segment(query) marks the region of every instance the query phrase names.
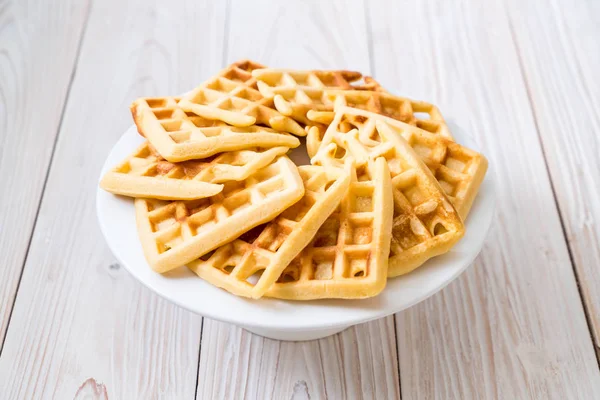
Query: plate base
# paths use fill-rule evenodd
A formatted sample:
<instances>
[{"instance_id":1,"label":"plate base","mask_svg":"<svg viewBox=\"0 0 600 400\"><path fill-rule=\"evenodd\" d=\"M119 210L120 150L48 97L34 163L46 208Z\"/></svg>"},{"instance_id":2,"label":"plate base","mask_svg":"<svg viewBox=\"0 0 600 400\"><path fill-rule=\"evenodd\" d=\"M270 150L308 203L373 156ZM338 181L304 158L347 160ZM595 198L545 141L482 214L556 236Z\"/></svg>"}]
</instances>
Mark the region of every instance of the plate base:
<instances>
[{"instance_id":1,"label":"plate base","mask_svg":"<svg viewBox=\"0 0 600 400\"><path fill-rule=\"evenodd\" d=\"M293 331L275 330L255 328L243 327L242 328L252 333L271 339L287 341L306 341L324 338L338 333L350 327L351 326L343 326L334 328L318 330L302 331Z\"/></svg>"}]
</instances>

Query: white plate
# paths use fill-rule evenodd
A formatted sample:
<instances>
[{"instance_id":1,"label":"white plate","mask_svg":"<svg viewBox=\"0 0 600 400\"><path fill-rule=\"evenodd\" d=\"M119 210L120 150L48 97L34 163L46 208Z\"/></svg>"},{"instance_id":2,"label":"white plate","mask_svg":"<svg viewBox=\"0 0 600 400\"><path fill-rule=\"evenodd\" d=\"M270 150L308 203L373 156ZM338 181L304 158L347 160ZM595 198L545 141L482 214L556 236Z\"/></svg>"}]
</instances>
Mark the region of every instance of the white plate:
<instances>
[{"instance_id":1,"label":"white plate","mask_svg":"<svg viewBox=\"0 0 600 400\"><path fill-rule=\"evenodd\" d=\"M97 188L97 213L101 229L111 250L124 267L143 284L161 296L191 311L210 318L235 324L261 335L281 340L309 340L333 334L353 325L383 317L410 307L439 291L453 280L471 264L481 249L493 217L495 200L492 172L488 171L468 218L465 237L448 253L430 260L423 266L407 275L389 280L384 291L376 297L362 300L322 300L301 302L270 299L251 300L232 295L205 282L184 267L162 275L154 272L146 263L138 237L135 222L133 199L114 195ZM132 125L123 135L111 151L102 169L102 175L111 167L120 162L144 140ZM293 151L291 158L297 163L307 163L304 146ZM473 143L454 126L452 131L460 142L471 148L476 148Z\"/></svg>"}]
</instances>

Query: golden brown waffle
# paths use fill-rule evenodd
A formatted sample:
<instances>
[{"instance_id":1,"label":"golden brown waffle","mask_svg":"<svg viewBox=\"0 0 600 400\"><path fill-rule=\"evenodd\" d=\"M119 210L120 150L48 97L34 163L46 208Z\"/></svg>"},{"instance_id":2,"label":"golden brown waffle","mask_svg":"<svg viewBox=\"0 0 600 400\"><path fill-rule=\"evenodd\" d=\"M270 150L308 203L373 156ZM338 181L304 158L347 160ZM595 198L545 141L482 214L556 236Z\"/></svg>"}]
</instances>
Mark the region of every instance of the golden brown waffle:
<instances>
[{"instance_id":1,"label":"golden brown waffle","mask_svg":"<svg viewBox=\"0 0 600 400\"><path fill-rule=\"evenodd\" d=\"M303 198L285 211L273 221L258 227L230 243L224 245L187 266L202 278L216 286L223 288L235 294L247 297L260 298L279 277L281 273L312 239L319 228L338 205L340 200L347 192L350 182L349 165L346 171L334 167L302 166L298 168L304 183L305 193Z\"/></svg>"},{"instance_id":2,"label":"golden brown waffle","mask_svg":"<svg viewBox=\"0 0 600 400\"><path fill-rule=\"evenodd\" d=\"M349 132L356 128L358 133L353 152L360 152L363 147L372 158L378 156L386 147L378 147L378 137L393 138L399 134L403 137L429 168L452 203L463 219L467 217L474 199L486 173L488 164L486 158L481 154L452 141L397 120L363 110L341 106L336 107L342 114L336 120L335 125L327 130L323 144L325 146L333 141L340 133ZM378 125L376 121L383 122ZM386 139L388 142L393 139Z\"/></svg>"},{"instance_id":3,"label":"golden brown waffle","mask_svg":"<svg viewBox=\"0 0 600 400\"><path fill-rule=\"evenodd\" d=\"M207 119L188 112L184 112L177 104L179 97L165 97L161 98L139 98L131 104L131 111L138 130L146 138L167 161L175 162L208 157L220 152L240 150L255 147L275 147L282 146L294 148L299 145L298 139L291 135L260 126L252 126L241 128L229 126L221 121Z\"/></svg>"},{"instance_id":4,"label":"golden brown waffle","mask_svg":"<svg viewBox=\"0 0 600 400\"><path fill-rule=\"evenodd\" d=\"M304 187L296 166L286 156L282 156L270 165L255 172L243 181L227 181L222 192L214 196L198 200L186 201L164 201L139 198L135 200L136 216L138 231L146 259L154 270L163 273L183 265L200 257L221 245L235 239L245 232L272 219L299 200L304 195Z\"/></svg>"},{"instance_id":5,"label":"golden brown waffle","mask_svg":"<svg viewBox=\"0 0 600 400\"><path fill-rule=\"evenodd\" d=\"M192 160L176 163L167 162L149 143L145 142L121 163L104 175L100 184L103 189L116 194L134 197L143 197L170 200L187 200L203 198L215 195L221 191L224 186L216 184L232 180L243 180L259 169L268 165L277 157L286 153L289 148L283 147L277 147L266 149L258 148L224 153L208 158L200 160Z\"/></svg>"},{"instance_id":6,"label":"golden brown waffle","mask_svg":"<svg viewBox=\"0 0 600 400\"><path fill-rule=\"evenodd\" d=\"M382 116L357 109L338 107L334 120L329 127L319 151L312 161L316 164L335 165L342 165L349 155L359 162L384 158L387 162L391 173L394 198L394 214L388 275L392 277L407 273L421 265L428 259L446 252L464 235L464 226L458 213L447 198L442 189L431 172L401 135L391 129L385 129L385 123ZM412 129L418 128L403 124Z\"/></svg>"},{"instance_id":7,"label":"golden brown waffle","mask_svg":"<svg viewBox=\"0 0 600 400\"><path fill-rule=\"evenodd\" d=\"M363 75L359 72L342 70L300 70L278 69L265 68L261 69L256 69L251 72L253 76L266 85L262 86L267 89L298 88L305 88L324 89L328 88L349 89L354 88L353 83L361 79Z\"/></svg>"},{"instance_id":8,"label":"golden brown waffle","mask_svg":"<svg viewBox=\"0 0 600 400\"><path fill-rule=\"evenodd\" d=\"M441 136L451 140L453 139L450 132L440 111L435 105L425 102L397 96L382 92L362 91L355 90L349 91L336 91L330 90L325 95L328 102L336 107L341 107L346 106L360 109L382 115L420 128L427 131ZM321 121L329 121L333 120L333 111L327 120L321 119Z\"/></svg>"},{"instance_id":9,"label":"golden brown waffle","mask_svg":"<svg viewBox=\"0 0 600 400\"><path fill-rule=\"evenodd\" d=\"M393 131L404 138L421 159L429 168L463 220L466 219L486 173L488 165L487 159L481 154L452 141L437 136L425 131L408 127L404 124L390 121L375 124L379 131Z\"/></svg>"},{"instance_id":10,"label":"golden brown waffle","mask_svg":"<svg viewBox=\"0 0 600 400\"><path fill-rule=\"evenodd\" d=\"M382 92L354 91L329 91L324 94L324 103L329 104L329 109L308 111L307 118L317 124L328 125L334 118L334 108L346 106L372 112L412 125L449 140L454 140L443 117L437 107L433 104L396 96ZM308 131L307 142L307 149L311 158L315 155L311 152L319 147L324 133L323 129L312 129Z\"/></svg>"},{"instance_id":11,"label":"golden brown waffle","mask_svg":"<svg viewBox=\"0 0 600 400\"><path fill-rule=\"evenodd\" d=\"M339 206L319 229L313 240L292 262L283 272L276 283L271 286L265 296L295 300L306 300L324 298L365 298L375 296L384 289L387 279L387 263L389 252L393 205L390 173L385 160L381 158L353 169L350 187L346 195L342 199Z\"/></svg>"},{"instance_id":12,"label":"golden brown waffle","mask_svg":"<svg viewBox=\"0 0 600 400\"><path fill-rule=\"evenodd\" d=\"M257 81L252 75L252 71L257 68L264 68L264 66L248 61L241 61L233 64L208 81L199 86L181 99L178 104L185 112L192 112L200 116L211 119L224 121L231 125L243 127L255 124L269 126L277 130L293 133L298 136L306 136L305 130L297 122L283 115L275 109L272 98L265 98L257 88Z\"/></svg>"},{"instance_id":13,"label":"golden brown waffle","mask_svg":"<svg viewBox=\"0 0 600 400\"><path fill-rule=\"evenodd\" d=\"M380 83L373 78L369 76L363 76L363 81L364 83L360 85L356 85L354 89L355 90L374 91L379 92L390 93L380 85Z\"/></svg>"},{"instance_id":14,"label":"golden brown waffle","mask_svg":"<svg viewBox=\"0 0 600 400\"><path fill-rule=\"evenodd\" d=\"M324 136L330 121L327 125L316 123L314 125L306 127L307 135L305 142L306 150L309 157L310 158L314 157L317 153L321 145Z\"/></svg>"},{"instance_id":15,"label":"golden brown waffle","mask_svg":"<svg viewBox=\"0 0 600 400\"><path fill-rule=\"evenodd\" d=\"M145 142L122 162L103 176L100 185L103 189L115 194L133 197L143 197L168 200L185 200L209 197L221 192L223 186L205 180L197 179L199 170L190 166L191 161L174 164L163 159L152 147L149 143Z\"/></svg>"},{"instance_id":16,"label":"golden brown waffle","mask_svg":"<svg viewBox=\"0 0 600 400\"><path fill-rule=\"evenodd\" d=\"M281 69L257 69L252 72L254 77L258 79L258 88L265 98L273 98L275 106L280 113L306 125L313 125L314 121L308 120L307 111L333 111L333 101L324 97L325 92L330 89L347 90L363 90L380 88L379 84L370 77L362 84L356 82L362 78L361 72L338 70L306 70L302 71Z\"/></svg>"}]
</instances>

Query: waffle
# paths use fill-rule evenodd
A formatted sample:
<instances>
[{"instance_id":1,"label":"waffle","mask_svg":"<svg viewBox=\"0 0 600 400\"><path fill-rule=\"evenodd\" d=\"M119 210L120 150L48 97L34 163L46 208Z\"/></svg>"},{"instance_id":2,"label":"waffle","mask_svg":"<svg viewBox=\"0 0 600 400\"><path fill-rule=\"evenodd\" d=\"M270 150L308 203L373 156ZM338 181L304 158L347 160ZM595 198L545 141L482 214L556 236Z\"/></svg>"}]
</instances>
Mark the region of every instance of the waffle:
<instances>
[{"instance_id":1,"label":"waffle","mask_svg":"<svg viewBox=\"0 0 600 400\"><path fill-rule=\"evenodd\" d=\"M298 136L305 136L305 131L297 122L283 115L275 109L272 98L265 98L257 88L257 81L252 75L252 71L265 66L248 61L241 61L233 64L222 71L216 76L199 86L180 100L178 104L184 111L193 113L208 119L223 121L231 125L243 127L255 124L269 126L277 130L293 133Z\"/></svg>"},{"instance_id":2,"label":"waffle","mask_svg":"<svg viewBox=\"0 0 600 400\"><path fill-rule=\"evenodd\" d=\"M376 126L380 132L389 131L401 135L428 167L463 220L467 218L472 205L487 171L488 163L486 158L481 154L452 141L441 138L424 131L410 127L400 123L388 121L387 123L379 122Z\"/></svg>"},{"instance_id":3,"label":"waffle","mask_svg":"<svg viewBox=\"0 0 600 400\"><path fill-rule=\"evenodd\" d=\"M230 243L223 245L211 253L189 264L189 268L202 278L214 285L241 296L257 298L261 297L278 278L285 268L312 239L319 228L339 204L339 199L346 195L350 182L350 172L338 168L314 166L300 166L299 171L304 183L305 193L303 198L270 223L258 227Z\"/></svg>"},{"instance_id":4,"label":"waffle","mask_svg":"<svg viewBox=\"0 0 600 400\"><path fill-rule=\"evenodd\" d=\"M282 156L270 165L259 170L242 181L229 181L225 183L221 193L204 199L187 201L167 201L138 198L135 203L137 226L144 253L149 264L157 272L166 272L183 265L238 237L245 232L272 219L296 202L304 195L304 187L296 166L286 156Z\"/></svg>"},{"instance_id":5,"label":"waffle","mask_svg":"<svg viewBox=\"0 0 600 400\"><path fill-rule=\"evenodd\" d=\"M385 129L385 123L379 115L341 106L337 110L335 119L329 127L319 151L311 161L316 164L342 165L348 156L356 158L358 162L383 158L387 161L391 173L394 199L394 212L388 275L392 277L407 273L421 265L430 258L447 252L464 234L464 226L458 213L447 198L434 176L407 142L399 133L391 129ZM404 124L413 129L417 128Z\"/></svg>"},{"instance_id":6,"label":"waffle","mask_svg":"<svg viewBox=\"0 0 600 400\"><path fill-rule=\"evenodd\" d=\"M316 110L310 110L307 114L307 119L314 122L314 124L329 125L334 117L334 108L347 106L373 112L420 128L434 134L453 141L453 138L438 108L433 104L392 95L384 92L360 91L355 90L349 91L337 91L325 92L323 102L330 105L328 109ZM310 158L315 155L310 153L319 147L324 133L323 129L314 130L308 132L307 143Z\"/></svg>"},{"instance_id":7,"label":"waffle","mask_svg":"<svg viewBox=\"0 0 600 400\"><path fill-rule=\"evenodd\" d=\"M356 82L362 78L361 72L338 70L307 70L303 71L280 69L256 69L251 74L258 80L257 84L260 91L266 98L273 98L274 104L278 111L291 118L306 125L313 125L314 121L307 118L307 112L312 111L333 111L333 100L324 97L326 91L331 89L346 90L367 90L380 88L379 84L373 79L367 76L363 85Z\"/></svg>"},{"instance_id":8,"label":"waffle","mask_svg":"<svg viewBox=\"0 0 600 400\"><path fill-rule=\"evenodd\" d=\"M361 84L354 84L352 90L374 91L379 92L388 93L388 91L381 86L381 84L372 77L368 76L363 76L363 83Z\"/></svg>"},{"instance_id":9,"label":"waffle","mask_svg":"<svg viewBox=\"0 0 600 400\"><path fill-rule=\"evenodd\" d=\"M115 194L133 197L143 197L170 200L185 200L203 198L212 196L222 191L223 186L195 178L199 175L197 170L189 168L187 163L194 163L190 161L174 164L164 160L152 147L149 143L145 142L122 162L103 176L100 185L103 189Z\"/></svg>"},{"instance_id":10,"label":"waffle","mask_svg":"<svg viewBox=\"0 0 600 400\"><path fill-rule=\"evenodd\" d=\"M131 104L131 111L138 130L142 136L146 137L162 156L169 161L175 162L208 157L220 152L240 150L255 147L297 147L299 143L298 139L290 134L278 132L261 126L251 126L243 128L232 127L220 121L207 119L188 112L184 112L177 104L179 97L164 97L162 98L139 98Z\"/></svg>"},{"instance_id":11,"label":"waffle","mask_svg":"<svg viewBox=\"0 0 600 400\"><path fill-rule=\"evenodd\" d=\"M399 135L403 137L429 168L462 218L466 218L487 170L487 161L484 156L455 142L402 122L363 110L339 106L340 114L335 123L331 123L323 141L323 147L336 140L340 143L341 135L354 129L358 130L357 139L351 142L356 144L352 149L353 156L358 157L355 152L376 157L387 147L379 147L377 142L377 135L390 141ZM320 156L315 156L314 161L323 156L330 157L324 153ZM311 147L307 139L307 149Z\"/></svg>"},{"instance_id":12,"label":"waffle","mask_svg":"<svg viewBox=\"0 0 600 400\"><path fill-rule=\"evenodd\" d=\"M319 229L313 240L292 262L283 272L275 284L273 284L265 296L295 300L306 300L324 298L365 298L375 296L384 289L387 279L387 270L393 208L391 180L388 167L384 159L381 158L353 169L350 188L338 207Z\"/></svg>"},{"instance_id":13,"label":"waffle","mask_svg":"<svg viewBox=\"0 0 600 400\"><path fill-rule=\"evenodd\" d=\"M314 157L317 153L320 147L322 142L329 123L327 125L319 124L315 124L311 126L306 127L307 135L305 143L307 153L310 158Z\"/></svg>"},{"instance_id":14,"label":"waffle","mask_svg":"<svg viewBox=\"0 0 600 400\"><path fill-rule=\"evenodd\" d=\"M268 165L277 157L286 153L288 149L284 147L278 147L267 149L258 148L224 153L202 160L192 160L176 163L167 162L149 143L145 142L121 163L110 171L105 174L100 184L103 189L116 194L134 197L143 197L170 200L189 200L207 197L215 195L222 190L224 186L216 184L232 180L243 180L259 169Z\"/></svg>"}]
</instances>

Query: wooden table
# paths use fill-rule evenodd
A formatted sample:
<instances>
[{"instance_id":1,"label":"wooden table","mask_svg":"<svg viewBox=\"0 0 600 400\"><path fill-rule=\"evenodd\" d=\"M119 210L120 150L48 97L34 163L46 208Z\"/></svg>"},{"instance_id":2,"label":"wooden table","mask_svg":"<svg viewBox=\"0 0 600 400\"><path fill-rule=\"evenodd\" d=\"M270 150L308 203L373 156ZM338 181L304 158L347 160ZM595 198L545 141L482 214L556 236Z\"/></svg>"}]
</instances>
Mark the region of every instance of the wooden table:
<instances>
[{"instance_id":1,"label":"wooden table","mask_svg":"<svg viewBox=\"0 0 600 400\"><path fill-rule=\"evenodd\" d=\"M119 399L271 399L372 398L383 399L600 399L598 352L600 332L600 2L591 0L403 1L271 1L0 0L0 392L0 399L80 398ZM485 248L472 267L442 292L406 311L318 341L299 343L278 342L255 336L233 326L196 316L163 300L132 279L110 253L97 227L94 199L100 168L110 148L131 122L128 105L137 96L176 94L193 87L227 64L244 57L277 67L356 69L371 74L395 92L437 103L447 117L473 135L488 158L497 182L498 211Z\"/></svg>"}]
</instances>

